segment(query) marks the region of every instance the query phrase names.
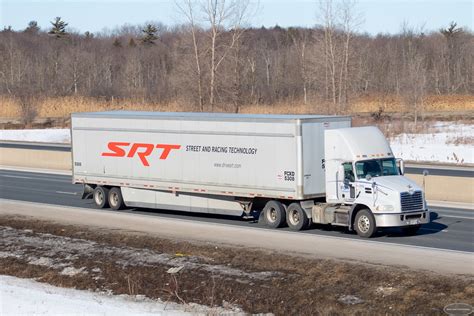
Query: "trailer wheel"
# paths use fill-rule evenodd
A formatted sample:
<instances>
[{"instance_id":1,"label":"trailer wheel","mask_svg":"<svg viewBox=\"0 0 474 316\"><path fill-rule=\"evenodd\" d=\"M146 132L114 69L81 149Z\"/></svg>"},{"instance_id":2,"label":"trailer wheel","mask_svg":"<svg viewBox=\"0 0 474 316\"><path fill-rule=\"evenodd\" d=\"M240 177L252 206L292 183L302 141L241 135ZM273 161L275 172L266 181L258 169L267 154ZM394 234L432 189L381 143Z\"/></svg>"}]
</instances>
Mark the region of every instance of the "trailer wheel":
<instances>
[{"instance_id":1,"label":"trailer wheel","mask_svg":"<svg viewBox=\"0 0 474 316\"><path fill-rule=\"evenodd\" d=\"M301 231L299 230L306 229L309 225L309 220L306 213L299 203L293 203L291 204L290 204L287 210L287 221L289 228L296 231Z\"/></svg>"},{"instance_id":2,"label":"trailer wheel","mask_svg":"<svg viewBox=\"0 0 474 316\"><path fill-rule=\"evenodd\" d=\"M414 225L410 226L406 226L401 228L403 234L409 236L417 235L416 234L419 229L420 229L421 225Z\"/></svg>"},{"instance_id":3,"label":"trailer wheel","mask_svg":"<svg viewBox=\"0 0 474 316\"><path fill-rule=\"evenodd\" d=\"M369 209L362 209L356 214L355 219L354 226L357 233L360 237L368 238L373 237L376 231L376 226L375 219L373 215Z\"/></svg>"},{"instance_id":4,"label":"trailer wheel","mask_svg":"<svg viewBox=\"0 0 474 316\"><path fill-rule=\"evenodd\" d=\"M96 186L93 192L93 199L95 203L95 205L99 208L106 208L108 205L108 197L109 189L101 186Z\"/></svg>"},{"instance_id":5,"label":"trailer wheel","mask_svg":"<svg viewBox=\"0 0 474 316\"><path fill-rule=\"evenodd\" d=\"M268 226L272 228L276 228L280 227L284 225L286 221L286 214L285 207L281 202L273 200L267 202L263 210L265 220Z\"/></svg>"},{"instance_id":6,"label":"trailer wheel","mask_svg":"<svg viewBox=\"0 0 474 316\"><path fill-rule=\"evenodd\" d=\"M108 196L108 200L110 207L114 210L119 210L123 209L124 205L123 198L121 193L121 189L118 187L112 187L114 188L110 189Z\"/></svg>"}]
</instances>

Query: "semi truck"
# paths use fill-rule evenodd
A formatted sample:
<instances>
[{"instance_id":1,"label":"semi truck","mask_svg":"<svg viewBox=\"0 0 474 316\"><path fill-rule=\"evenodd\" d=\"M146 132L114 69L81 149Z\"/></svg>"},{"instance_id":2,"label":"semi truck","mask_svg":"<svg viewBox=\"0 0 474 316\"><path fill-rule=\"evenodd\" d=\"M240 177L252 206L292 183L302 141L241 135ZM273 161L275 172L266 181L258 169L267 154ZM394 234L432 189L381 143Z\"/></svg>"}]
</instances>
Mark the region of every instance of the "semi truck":
<instances>
[{"instance_id":1,"label":"semi truck","mask_svg":"<svg viewBox=\"0 0 474 316\"><path fill-rule=\"evenodd\" d=\"M115 210L133 207L257 217L272 228L287 226L296 231L308 228L312 223L347 227L347 231L354 231L361 237L372 237L380 229L399 226L405 234L415 234L421 225L429 223L430 217L423 190L414 182L404 176L404 162L395 157L385 137L377 127L351 127L351 118L347 116L301 115L268 115L209 113L175 113L124 111L107 111L71 114L72 164L73 183L84 185L83 198L91 198L98 208L110 207Z\"/></svg>"}]
</instances>

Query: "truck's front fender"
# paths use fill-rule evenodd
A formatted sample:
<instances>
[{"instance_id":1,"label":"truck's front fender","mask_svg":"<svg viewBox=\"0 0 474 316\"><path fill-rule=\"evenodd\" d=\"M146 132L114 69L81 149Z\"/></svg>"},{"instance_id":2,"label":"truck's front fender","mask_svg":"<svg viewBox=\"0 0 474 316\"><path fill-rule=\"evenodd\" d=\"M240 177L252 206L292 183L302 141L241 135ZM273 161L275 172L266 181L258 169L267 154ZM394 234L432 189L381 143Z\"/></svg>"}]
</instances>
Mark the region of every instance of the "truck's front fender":
<instances>
[{"instance_id":1,"label":"truck's front fender","mask_svg":"<svg viewBox=\"0 0 474 316\"><path fill-rule=\"evenodd\" d=\"M355 204L352 205L349 211L349 215L348 217L349 221L348 226L349 231L352 231L353 229L353 224L355 220L355 217L358 211L363 209L367 209L371 211L370 207L367 206L367 205L355 203Z\"/></svg>"}]
</instances>

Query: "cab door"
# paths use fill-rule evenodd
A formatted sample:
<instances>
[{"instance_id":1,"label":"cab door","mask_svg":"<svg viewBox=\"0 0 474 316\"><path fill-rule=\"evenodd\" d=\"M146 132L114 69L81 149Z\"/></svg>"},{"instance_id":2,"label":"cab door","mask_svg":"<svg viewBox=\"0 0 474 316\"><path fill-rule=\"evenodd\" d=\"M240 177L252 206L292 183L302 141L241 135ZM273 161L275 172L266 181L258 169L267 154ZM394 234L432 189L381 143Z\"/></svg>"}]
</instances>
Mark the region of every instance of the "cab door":
<instances>
[{"instance_id":1,"label":"cab door","mask_svg":"<svg viewBox=\"0 0 474 316\"><path fill-rule=\"evenodd\" d=\"M344 162L346 163L342 163L342 167L344 174L342 183L340 183L340 188L339 192L340 192L339 200L345 201L347 202L351 202L355 200L356 195L355 176L352 162Z\"/></svg>"}]
</instances>

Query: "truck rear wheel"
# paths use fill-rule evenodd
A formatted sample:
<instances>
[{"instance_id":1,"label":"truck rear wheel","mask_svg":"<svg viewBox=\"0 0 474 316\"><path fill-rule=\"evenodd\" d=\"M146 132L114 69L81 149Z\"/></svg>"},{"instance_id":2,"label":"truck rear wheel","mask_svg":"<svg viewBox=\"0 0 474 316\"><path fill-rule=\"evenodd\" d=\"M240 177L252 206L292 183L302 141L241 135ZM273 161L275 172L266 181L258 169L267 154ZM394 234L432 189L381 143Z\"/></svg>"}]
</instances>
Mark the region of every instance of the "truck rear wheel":
<instances>
[{"instance_id":1,"label":"truck rear wheel","mask_svg":"<svg viewBox=\"0 0 474 316\"><path fill-rule=\"evenodd\" d=\"M301 231L299 230L306 229L309 225L309 220L306 213L299 203L293 203L291 204L290 204L287 210L287 221L289 228L296 231Z\"/></svg>"},{"instance_id":2,"label":"truck rear wheel","mask_svg":"<svg viewBox=\"0 0 474 316\"><path fill-rule=\"evenodd\" d=\"M284 225L286 221L286 213L284 205L280 202L278 201L272 200L267 202L263 210L265 220L268 226L272 228L276 228L280 227Z\"/></svg>"},{"instance_id":3,"label":"truck rear wheel","mask_svg":"<svg viewBox=\"0 0 474 316\"><path fill-rule=\"evenodd\" d=\"M96 186L93 192L93 199L95 203L95 205L99 208L104 208L108 206L108 197L109 189L101 186Z\"/></svg>"},{"instance_id":4,"label":"truck rear wheel","mask_svg":"<svg viewBox=\"0 0 474 316\"><path fill-rule=\"evenodd\" d=\"M368 238L373 237L376 231L376 226L375 219L373 215L369 209L362 209L357 213L355 218L354 227L357 233L360 237Z\"/></svg>"},{"instance_id":5,"label":"truck rear wheel","mask_svg":"<svg viewBox=\"0 0 474 316\"><path fill-rule=\"evenodd\" d=\"M112 209L117 210L123 209L124 205L123 198L121 193L121 189L118 187L112 187L114 188L110 189L108 196L108 200L109 204Z\"/></svg>"}]
</instances>

